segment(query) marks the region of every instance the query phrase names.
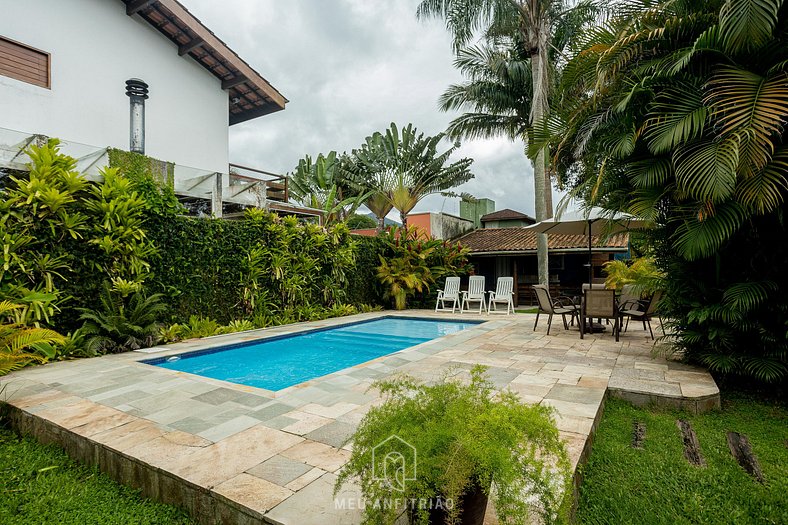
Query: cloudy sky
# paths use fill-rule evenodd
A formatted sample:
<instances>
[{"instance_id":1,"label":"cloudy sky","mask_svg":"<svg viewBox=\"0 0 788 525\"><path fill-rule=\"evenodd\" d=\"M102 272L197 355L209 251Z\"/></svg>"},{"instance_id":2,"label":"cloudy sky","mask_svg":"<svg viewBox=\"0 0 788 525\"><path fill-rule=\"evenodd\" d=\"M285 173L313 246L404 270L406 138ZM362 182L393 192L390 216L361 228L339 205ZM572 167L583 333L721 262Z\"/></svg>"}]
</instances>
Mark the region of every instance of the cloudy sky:
<instances>
[{"instance_id":1,"label":"cloudy sky","mask_svg":"<svg viewBox=\"0 0 788 525\"><path fill-rule=\"evenodd\" d=\"M367 135L385 130L392 121L401 126L411 122L427 134L439 133L458 114L444 113L438 109L438 98L448 85L463 80L454 68L448 33L440 20L418 21L415 16L418 0L375 1L361 0L223 0L186 0L184 5L289 99L286 110L230 127L230 158L234 162L280 173L289 172L305 154L349 151L359 146ZM523 144L502 139L465 141L458 155L473 158L472 170L477 178L459 188L476 196L495 199L497 209L512 208L534 215L532 170L523 153ZM415 210L458 213L458 201L435 195L424 199Z\"/></svg>"}]
</instances>

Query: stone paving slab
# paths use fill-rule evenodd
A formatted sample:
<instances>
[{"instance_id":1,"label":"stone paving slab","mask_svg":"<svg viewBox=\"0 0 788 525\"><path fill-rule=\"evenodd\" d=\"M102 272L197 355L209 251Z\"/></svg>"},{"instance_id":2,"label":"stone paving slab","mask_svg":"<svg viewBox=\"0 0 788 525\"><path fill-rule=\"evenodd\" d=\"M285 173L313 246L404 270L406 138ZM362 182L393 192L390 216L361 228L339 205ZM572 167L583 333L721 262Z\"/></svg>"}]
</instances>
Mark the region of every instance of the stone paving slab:
<instances>
[{"instance_id":1,"label":"stone paving slab","mask_svg":"<svg viewBox=\"0 0 788 525\"><path fill-rule=\"evenodd\" d=\"M488 316L409 311L408 317L485 319L484 324L276 392L141 364L141 359L170 355L381 317L391 313L374 313L187 341L137 352L28 368L7 376L6 394L16 428L45 442L58 443L77 459L96 464L117 480L139 488L150 497L181 506L202 523L215 522L330 525L359 523L358 487L345 487L339 497L352 502L344 507L334 505L333 486L336 475L349 458L350 437L368 409L381 401L377 393L369 388L375 380L403 372L425 381L435 380L451 368L466 375L474 364L485 364L496 388L514 390L524 402L553 406L556 422L574 468L587 457L606 395L615 395L639 404L656 403L698 412L719 407L719 390L709 374L701 369L652 355L653 345L648 333L631 326L617 344L610 333L580 339L577 329L563 330L559 323L547 337L545 324L533 330L534 315Z\"/></svg>"}]
</instances>

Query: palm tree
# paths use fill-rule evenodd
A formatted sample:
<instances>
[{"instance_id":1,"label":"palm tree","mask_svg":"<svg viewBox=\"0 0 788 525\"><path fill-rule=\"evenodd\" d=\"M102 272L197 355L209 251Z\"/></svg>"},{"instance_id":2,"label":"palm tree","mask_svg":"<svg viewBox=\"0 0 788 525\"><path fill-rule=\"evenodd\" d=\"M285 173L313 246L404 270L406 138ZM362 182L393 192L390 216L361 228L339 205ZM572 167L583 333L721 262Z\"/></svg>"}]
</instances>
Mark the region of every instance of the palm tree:
<instances>
[{"instance_id":1,"label":"palm tree","mask_svg":"<svg viewBox=\"0 0 788 525\"><path fill-rule=\"evenodd\" d=\"M407 226L407 216L423 197L459 186L474 177L469 168L473 159L464 158L447 165L450 157L461 145L457 142L440 154L436 148L446 135L442 132L434 136L426 136L410 124L402 128L401 132L396 124L392 123L385 133L378 132L367 138L361 148L353 151L348 164L348 171L353 174L356 186L367 188L374 193L366 203L382 224L385 214L381 211L394 208L399 211L403 226ZM370 206L370 200L380 208L376 210Z\"/></svg>"},{"instance_id":2,"label":"palm tree","mask_svg":"<svg viewBox=\"0 0 788 525\"><path fill-rule=\"evenodd\" d=\"M453 38L453 47L458 56L457 65L471 75L471 82L465 85L449 87L442 101L445 110L467 106L473 107L477 113L463 116L453 122L450 128L451 135L475 137L501 135L524 138L523 125L542 121L550 114L549 98L554 60L550 56L559 49L554 45L554 36L565 43L569 34L565 22L577 20L573 13L589 11L589 3L583 3L572 9L567 9L564 0L423 0L416 11L419 18L436 17L444 18ZM553 214L550 173L544 148L538 148L533 154L535 211L538 222L550 218ZM549 279L547 234L538 234L537 239L538 270L540 283L547 284ZM511 53L508 57L491 48L466 48L478 30L489 40L497 43L507 41ZM530 79L530 90L523 84Z\"/></svg>"},{"instance_id":3,"label":"palm tree","mask_svg":"<svg viewBox=\"0 0 788 525\"><path fill-rule=\"evenodd\" d=\"M325 224L344 220L355 212L369 195L354 191L344 175L344 156L338 156L334 150L327 155L319 154L313 163L311 156L307 155L301 159L293 173L289 174L289 190L292 196L303 205L322 210Z\"/></svg>"},{"instance_id":4,"label":"palm tree","mask_svg":"<svg viewBox=\"0 0 788 525\"><path fill-rule=\"evenodd\" d=\"M668 271L666 307L677 328L677 345L687 356L721 372L732 372L772 381L788 378L788 340L784 339L788 281L784 272L788 178L788 60L788 15L780 0L749 2L739 0L660 2L629 0L605 24L588 33L565 69L562 88L567 104L557 112L542 145L551 144L566 179L575 181L575 192L592 204L655 219L658 262Z\"/></svg>"}]
</instances>

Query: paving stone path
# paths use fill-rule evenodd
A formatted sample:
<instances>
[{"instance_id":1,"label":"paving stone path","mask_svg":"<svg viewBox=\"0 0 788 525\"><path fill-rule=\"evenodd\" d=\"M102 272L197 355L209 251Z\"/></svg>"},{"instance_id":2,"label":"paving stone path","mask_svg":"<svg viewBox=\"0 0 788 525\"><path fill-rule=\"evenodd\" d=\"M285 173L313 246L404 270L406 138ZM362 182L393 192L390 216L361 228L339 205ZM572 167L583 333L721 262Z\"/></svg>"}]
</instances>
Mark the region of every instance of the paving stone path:
<instances>
[{"instance_id":1,"label":"paving stone path","mask_svg":"<svg viewBox=\"0 0 788 525\"><path fill-rule=\"evenodd\" d=\"M381 399L369 388L373 381L401 372L428 381L453 368L461 373L478 363L484 365L497 388L512 388L524 402L548 404L556 409L556 419L574 468L587 457L606 394L615 395L639 404L660 403L700 412L719 406L719 389L705 370L652 356L652 342L647 332L631 328L617 344L610 333L580 339L576 328L567 331L556 325L548 337L544 323L533 332L534 315L462 316L489 322L427 343L276 392L206 378L138 363L144 359L379 317L391 313L370 313L350 317L207 338L138 352L31 367L7 376L5 396L16 428L45 442L57 443L78 460L97 465L115 479L142 489L147 496L183 507L202 523L222 522L315 525L354 524L360 522L358 487L348 486L336 497L347 505L335 505L333 485L351 450L346 442L368 409ZM406 315L446 319L453 316L426 311L409 311Z\"/></svg>"}]
</instances>

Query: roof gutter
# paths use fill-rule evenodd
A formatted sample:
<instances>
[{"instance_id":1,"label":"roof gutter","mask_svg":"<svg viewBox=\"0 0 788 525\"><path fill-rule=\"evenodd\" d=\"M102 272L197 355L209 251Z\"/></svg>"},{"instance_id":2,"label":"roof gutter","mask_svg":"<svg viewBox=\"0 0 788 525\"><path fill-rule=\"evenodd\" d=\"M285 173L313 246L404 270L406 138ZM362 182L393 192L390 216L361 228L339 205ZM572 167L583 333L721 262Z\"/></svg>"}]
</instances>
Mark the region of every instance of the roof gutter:
<instances>
[{"instance_id":1,"label":"roof gutter","mask_svg":"<svg viewBox=\"0 0 788 525\"><path fill-rule=\"evenodd\" d=\"M518 255L536 255L538 250L534 249L532 250L490 251L471 251L469 255L472 256L484 256L505 255L509 255L513 256ZM557 248L548 250L548 254L561 254L584 253L588 252L588 248ZM629 249L626 247L597 247L592 248L592 252L602 253L617 252L626 253Z\"/></svg>"}]
</instances>

